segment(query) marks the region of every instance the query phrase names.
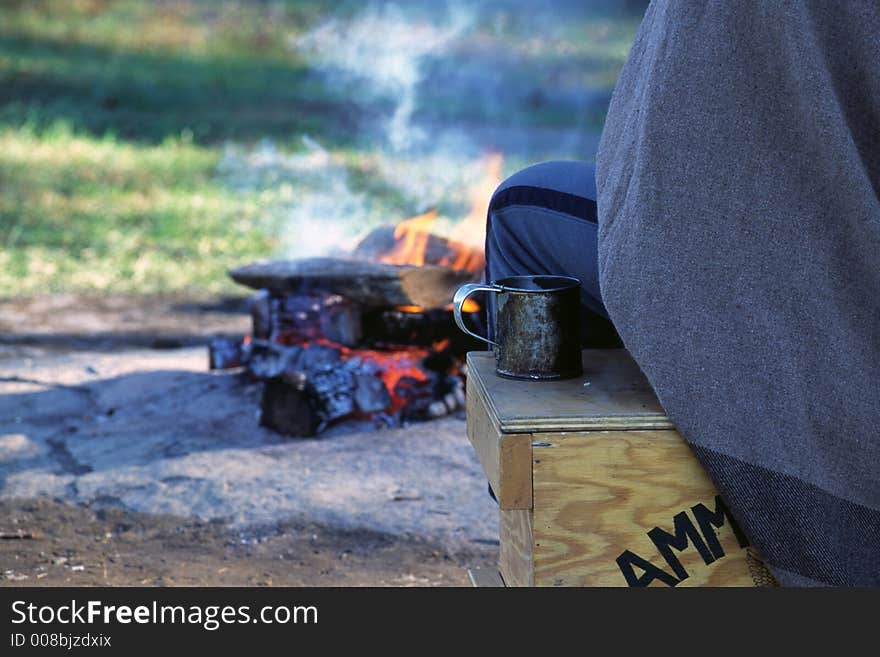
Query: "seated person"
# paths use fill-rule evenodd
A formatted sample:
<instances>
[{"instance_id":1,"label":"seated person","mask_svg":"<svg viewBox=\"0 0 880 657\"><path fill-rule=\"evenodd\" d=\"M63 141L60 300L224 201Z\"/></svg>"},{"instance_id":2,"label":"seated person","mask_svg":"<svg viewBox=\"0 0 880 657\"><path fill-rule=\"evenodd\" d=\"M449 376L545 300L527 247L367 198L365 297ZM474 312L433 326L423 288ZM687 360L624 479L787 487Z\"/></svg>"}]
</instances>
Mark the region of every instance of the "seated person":
<instances>
[{"instance_id":1,"label":"seated person","mask_svg":"<svg viewBox=\"0 0 880 657\"><path fill-rule=\"evenodd\" d=\"M493 195L488 211L486 246L486 279L492 281L512 276L538 274L573 276L581 281L582 329L582 342L585 347L620 347L620 340L604 306L599 289L597 236L598 232L594 165L575 161L555 161L537 164L515 174L502 183Z\"/></svg>"},{"instance_id":2,"label":"seated person","mask_svg":"<svg viewBox=\"0 0 880 657\"><path fill-rule=\"evenodd\" d=\"M783 585L880 585L880 202L880 4L868 2L753 2L652 0L614 92L594 169L585 163L551 162L530 167L507 180L493 197L489 211L486 248L488 280L519 274L561 274L581 278L587 345L613 345L617 334L641 367L673 422L699 458L753 545Z\"/></svg>"}]
</instances>

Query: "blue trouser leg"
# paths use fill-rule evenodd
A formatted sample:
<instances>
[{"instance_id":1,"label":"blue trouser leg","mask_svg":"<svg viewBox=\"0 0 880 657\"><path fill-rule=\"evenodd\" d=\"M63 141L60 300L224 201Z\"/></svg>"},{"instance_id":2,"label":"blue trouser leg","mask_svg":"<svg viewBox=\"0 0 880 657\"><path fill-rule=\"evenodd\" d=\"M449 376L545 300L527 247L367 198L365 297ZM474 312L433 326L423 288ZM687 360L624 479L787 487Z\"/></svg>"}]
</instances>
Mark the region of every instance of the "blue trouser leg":
<instances>
[{"instance_id":1,"label":"blue trouser leg","mask_svg":"<svg viewBox=\"0 0 880 657\"><path fill-rule=\"evenodd\" d=\"M598 266L595 170L593 164L573 161L552 161L534 165L515 174L502 183L494 194L489 206L486 245L486 278L491 281L510 276L534 274L573 276L581 280L582 342L587 347L605 347L620 346L620 341L602 302L598 278Z\"/></svg>"}]
</instances>

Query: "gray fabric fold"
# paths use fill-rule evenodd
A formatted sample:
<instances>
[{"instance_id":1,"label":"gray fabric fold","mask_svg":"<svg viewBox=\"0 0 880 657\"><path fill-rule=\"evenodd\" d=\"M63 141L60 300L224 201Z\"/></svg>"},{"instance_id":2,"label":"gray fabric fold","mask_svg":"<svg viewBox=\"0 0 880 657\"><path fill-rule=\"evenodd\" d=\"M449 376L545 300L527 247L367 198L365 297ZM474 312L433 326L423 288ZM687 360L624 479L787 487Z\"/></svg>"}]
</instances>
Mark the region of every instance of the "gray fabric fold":
<instances>
[{"instance_id":1,"label":"gray fabric fold","mask_svg":"<svg viewBox=\"0 0 880 657\"><path fill-rule=\"evenodd\" d=\"M880 585L880 263L880 4L871 1L697 0L653 0L614 92L597 159L599 270L602 297L613 322L684 438L691 444L751 540L783 584Z\"/></svg>"}]
</instances>

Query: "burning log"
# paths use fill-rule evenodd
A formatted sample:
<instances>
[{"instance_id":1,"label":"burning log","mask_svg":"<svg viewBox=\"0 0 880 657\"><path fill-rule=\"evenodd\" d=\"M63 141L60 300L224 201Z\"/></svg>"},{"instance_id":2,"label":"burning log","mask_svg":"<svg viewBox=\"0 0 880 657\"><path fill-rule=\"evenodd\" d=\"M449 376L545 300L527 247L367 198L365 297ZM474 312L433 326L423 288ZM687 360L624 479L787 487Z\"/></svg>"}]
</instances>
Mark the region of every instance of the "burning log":
<instances>
[{"instance_id":1,"label":"burning log","mask_svg":"<svg viewBox=\"0 0 880 657\"><path fill-rule=\"evenodd\" d=\"M475 276L471 271L436 265L413 266L325 257L294 260L260 261L230 270L229 275L238 283L257 289L266 289L277 295L299 295L322 294L339 295L364 307L420 306L430 308L447 306L459 285L474 280Z\"/></svg>"},{"instance_id":2,"label":"burning log","mask_svg":"<svg viewBox=\"0 0 880 657\"><path fill-rule=\"evenodd\" d=\"M340 360L341 350L330 346L318 344L306 347L299 345L285 345L259 340L253 340L247 348L247 352L244 357L248 371L254 376L261 379L268 379L296 372L303 372L307 373L322 366L332 366Z\"/></svg>"},{"instance_id":3,"label":"burning log","mask_svg":"<svg viewBox=\"0 0 880 657\"><path fill-rule=\"evenodd\" d=\"M425 347L448 342L456 353L462 354L469 350L480 349L481 345L456 328L451 310L446 308L426 309L416 307L363 309L337 297L329 297L332 301L311 297L294 296L282 297L263 295L253 305L262 309L254 318L253 336L264 341L268 340L285 344L326 340L349 348L395 348L412 346ZM473 317L471 322L480 322L480 317Z\"/></svg>"},{"instance_id":4,"label":"burning log","mask_svg":"<svg viewBox=\"0 0 880 657\"><path fill-rule=\"evenodd\" d=\"M324 365L314 369L307 375L305 385L307 391L313 399L320 415L325 422L330 422L356 413L367 414L383 411L391 407L392 399L382 380L369 368L355 358L336 366Z\"/></svg>"},{"instance_id":5,"label":"burning log","mask_svg":"<svg viewBox=\"0 0 880 657\"><path fill-rule=\"evenodd\" d=\"M270 346L274 348L271 360L259 365L259 371L273 373L265 382L261 406L260 424L286 435L301 437L314 436L332 422L358 414L367 415L387 410L392 406L392 399L385 385L372 368L356 358L340 362L338 350L334 359L333 350L319 345L307 348ZM288 369L278 371L282 365ZM266 366L270 361L274 367Z\"/></svg>"},{"instance_id":6,"label":"burning log","mask_svg":"<svg viewBox=\"0 0 880 657\"><path fill-rule=\"evenodd\" d=\"M487 159L487 176L480 188L474 190L472 212L443 236L433 232L439 214L434 209L391 226L378 227L367 235L349 258L318 258L256 262L228 271L232 280L258 290L251 305L253 332L243 345L218 339L210 347L211 368L245 366L249 375L265 382L260 423L291 436L313 436L333 421L353 416L388 422L424 421L457 412L464 407L464 352L483 346L456 329L449 307L455 292L463 283L477 280L486 265L482 246L488 198L501 180L502 157L492 153ZM476 324L483 320L479 305L472 301L467 311Z\"/></svg>"},{"instance_id":7,"label":"burning log","mask_svg":"<svg viewBox=\"0 0 880 657\"><path fill-rule=\"evenodd\" d=\"M362 314L360 309L349 304L340 302L325 306L325 310L321 316L321 328L324 338L349 347L359 346L363 337Z\"/></svg>"},{"instance_id":8,"label":"burning log","mask_svg":"<svg viewBox=\"0 0 880 657\"><path fill-rule=\"evenodd\" d=\"M381 226L373 230L364 237L354 250L355 257L392 264L438 265L467 270L477 274L483 270L485 261L482 248L454 239L447 238L432 232L437 215L436 209L404 221L394 226ZM484 209L480 214L480 229L486 213Z\"/></svg>"},{"instance_id":9,"label":"burning log","mask_svg":"<svg viewBox=\"0 0 880 657\"><path fill-rule=\"evenodd\" d=\"M484 262L481 250L457 241L451 240L433 233L425 233L422 240L423 252L418 256L419 264L449 266L457 269L482 270ZM393 252L399 241L396 235L399 231L395 226L381 226L368 233L354 249L353 256L369 260L388 261L383 259Z\"/></svg>"},{"instance_id":10,"label":"burning log","mask_svg":"<svg viewBox=\"0 0 880 657\"><path fill-rule=\"evenodd\" d=\"M287 346L271 343L264 340L253 340L247 347L245 354L245 361L249 372L258 379L271 379L293 370L302 349L298 346Z\"/></svg>"},{"instance_id":11,"label":"burning log","mask_svg":"<svg viewBox=\"0 0 880 657\"><path fill-rule=\"evenodd\" d=\"M321 420L313 408L304 390L279 377L265 381L261 403L260 425L271 429L285 435L300 437L308 437L316 435L321 424Z\"/></svg>"},{"instance_id":12,"label":"burning log","mask_svg":"<svg viewBox=\"0 0 880 657\"><path fill-rule=\"evenodd\" d=\"M354 395L355 403L359 411L366 414L376 413L384 411L392 405L392 399L385 385L382 380L372 375L363 374L359 374L355 376L356 384Z\"/></svg>"},{"instance_id":13,"label":"burning log","mask_svg":"<svg viewBox=\"0 0 880 657\"><path fill-rule=\"evenodd\" d=\"M373 345L405 345L428 346L444 340L447 340L457 332L452 311L443 309L421 310L413 311L398 309L374 309L364 313L362 319L363 334L368 342Z\"/></svg>"}]
</instances>

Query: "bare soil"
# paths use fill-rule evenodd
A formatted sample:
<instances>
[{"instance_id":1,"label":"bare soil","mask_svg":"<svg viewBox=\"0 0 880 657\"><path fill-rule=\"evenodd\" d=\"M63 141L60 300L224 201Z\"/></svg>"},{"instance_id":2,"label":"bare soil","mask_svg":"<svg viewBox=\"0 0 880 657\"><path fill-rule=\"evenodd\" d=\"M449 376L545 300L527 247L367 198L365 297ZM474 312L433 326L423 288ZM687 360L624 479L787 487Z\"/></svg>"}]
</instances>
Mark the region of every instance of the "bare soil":
<instances>
[{"instance_id":1,"label":"bare soil","mask_svg":"<svg viewBox=\"0 0 880 657\"><path fill-rule=\"evenodd\" d=\"M364 530L342 531L316 525L280 524L271 533L257 537L229 530L220 523L133 512L120 509L97 509L45 499L19 500L0 500L0 530L6 538L0 541L1 586L468 586L467 568L492 567L493 559L486 554L449 556L440 546ZM9 538L19 532L32 538Z\"/></svg>"},{"instance_id":2,"label":"bare soil","mask_svg":"<svg viewBox=\"0 0 880 657\"><path fill-rule=\"evenodd\" d=\"M244 335L250 330L249 299L245 297L206 298L118 295L90 296L59 294L35 297L0 298L0 358L34 357L83 351L116 352L127 349L169 349L206 344L212 337L224 335Z\"/></svg>"}]
</instances>

